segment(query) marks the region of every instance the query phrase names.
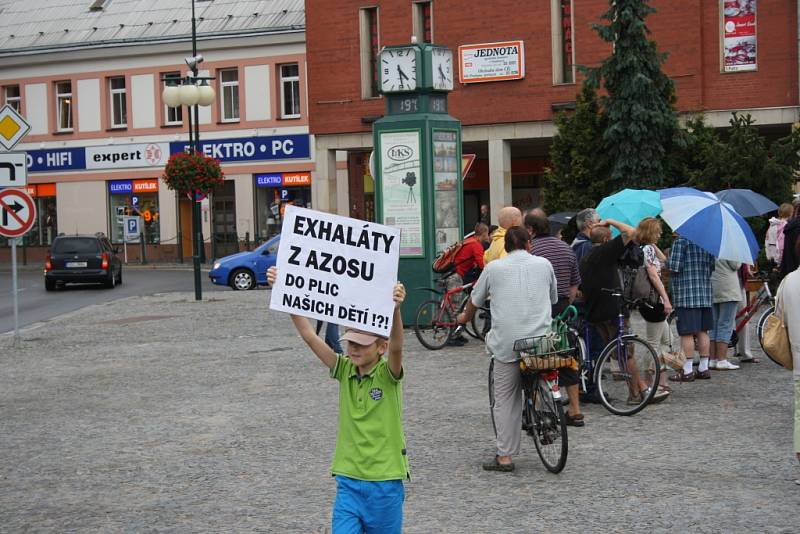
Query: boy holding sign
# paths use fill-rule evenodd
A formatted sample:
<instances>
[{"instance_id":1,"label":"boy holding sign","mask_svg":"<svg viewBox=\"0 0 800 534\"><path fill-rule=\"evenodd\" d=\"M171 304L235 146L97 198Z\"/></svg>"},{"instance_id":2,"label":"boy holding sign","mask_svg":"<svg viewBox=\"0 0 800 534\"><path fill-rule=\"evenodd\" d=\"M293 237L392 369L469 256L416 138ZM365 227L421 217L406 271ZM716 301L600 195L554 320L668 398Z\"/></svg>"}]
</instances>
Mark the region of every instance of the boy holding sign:
<instances>
[{"instance_id":1,"label":"boy holding sign","mask_svg":"<svg viewBox=\"0 0 800 534\"><path fill-rule=\"evenodd\" d=\"M402 517L404 497L403 481L409 477L408 463L402 420L402 358L403 330L400 307L405 297L405 287L398 281L393 290L394 311L389 339L349 327L341 338L347 342L347 355L335 353L317 334L307 318L294 314L290 316L299 334L313 352L330 370L331 377L339 381L339 417L336 447L331 469L337 483L337 492L333 509L332 527L334 533L358 533L365 532L398 533L402 532ZM272 266L267 273L270 286L278 282L278 269ZM383 358L384 353L388 355L388 361Z\"/></svg>"}]
</instances>

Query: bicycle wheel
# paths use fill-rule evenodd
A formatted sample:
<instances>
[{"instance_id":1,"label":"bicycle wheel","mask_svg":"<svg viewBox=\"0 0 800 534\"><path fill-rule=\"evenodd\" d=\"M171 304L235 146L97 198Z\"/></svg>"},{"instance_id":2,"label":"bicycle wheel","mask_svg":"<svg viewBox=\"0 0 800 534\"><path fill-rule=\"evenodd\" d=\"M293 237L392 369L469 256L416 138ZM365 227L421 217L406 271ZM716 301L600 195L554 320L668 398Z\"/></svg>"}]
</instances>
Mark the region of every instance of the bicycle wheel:
<instances>
[{"instance_id":1,"label":"bicycle wheel","mask_svg":"<svg viewBox=\"0 0 800 534\"><path fill-rule=\"evenodd\" d=\"M481 307L476 310L471 321L471 328L475 333L474 337L477 339L484 340L487 333L491 326L491 315L488 307ZM471 331L469 335L473 335Z\"/></svg>"},{"instance_id":2,"label":"bicycle wheel","mask_svg":"<svg viewBox=\"0 0 800 534\"><path fill-rule=\"evenodd\" d=\"M539 375L531 379L524 379L523 389L524 393L523 426L527 434L532 437L538 454L543 464L547 470L553 473L559 473L565 466L568 453L568 441L566 424L562 406L553 397L552 392L545 381Z\"/></svg>"},{"instance_id":3,"label":"bicycle wheel","mask_svg":"<svg viewBox=\"0 0 800 534\"><path fill-rule=\"evenodd\" d=\"M416 336L422 345L431 350L438 350L445 346L455 325L455 322L450 311L442 306L440 300L429 300L422 303L418 308L414 325L414 331Z\"/></svg>"},{"instance_id":4,"label":"bicycle wheel","mask_svg":"<svg viewBox=\"0 0 800 534\"><path fill-rule=\"evenodd\" d=\"M625 335L620 343L615 339L606 346L598 359L595 378L601 402L610 412L616 415L629 416L637 413L643 409L656 393L660 372L660 363L654 350L648 343L634 335Z\"/></svg>"},{"instance_id":5,"label":"bicycle wheel","mask_svg":"<svg viewBox=\"0 0 800 534\"><path fill-rule=\"evenodd\" d=\"M782 365L780 363L776 362L768 352L764 349L763 342L763 335L766 324L768 318L775 310L775 306L771 306L766 309L759 319L757 324L756 331L759 343L765 355L771 360L778 365Z\"/></svg>"}]
</instances>

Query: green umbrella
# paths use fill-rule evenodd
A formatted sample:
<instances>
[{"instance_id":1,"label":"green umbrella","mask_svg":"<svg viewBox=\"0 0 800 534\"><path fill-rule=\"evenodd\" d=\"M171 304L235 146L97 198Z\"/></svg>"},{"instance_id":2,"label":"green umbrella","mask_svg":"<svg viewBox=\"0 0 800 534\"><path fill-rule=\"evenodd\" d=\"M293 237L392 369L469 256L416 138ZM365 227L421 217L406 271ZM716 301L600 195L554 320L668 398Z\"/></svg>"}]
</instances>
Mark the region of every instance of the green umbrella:
<instances>
[{"instance_id":1,"label":"green umbrella","mask_svg":"<svg viewBox=\"0 0 800 534\"><path fill-rule=\"evenodd\" d=\"M621 191L603 199L596 209L602 219L614 219L635 227L643 218L657 216L662 210L660 195L657 191L630 189L625 189ZM615 236L618 232L612 228Z\"/></svg>"}]
</instances>

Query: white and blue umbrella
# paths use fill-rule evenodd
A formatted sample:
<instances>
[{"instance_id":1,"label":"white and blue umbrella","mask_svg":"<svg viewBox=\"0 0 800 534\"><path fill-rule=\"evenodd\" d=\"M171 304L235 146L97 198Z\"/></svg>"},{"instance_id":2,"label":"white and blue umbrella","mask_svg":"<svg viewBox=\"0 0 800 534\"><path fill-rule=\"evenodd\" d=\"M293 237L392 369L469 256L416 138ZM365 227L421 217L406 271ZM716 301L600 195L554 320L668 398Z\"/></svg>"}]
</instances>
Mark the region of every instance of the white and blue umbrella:
<instances>
[{"instance_id":1,"label":"white and blue umbrella","mask_svg":"<svg viewBox=\"0 0 800 534\"><path fill-rule=\"evenodd\" d=\"M674 231L718 258L744 263L752 265L759 252L759 245L754 234L745 220L728 204L720 200L714 194L687 187L679 187L660 190L662 210L660 216Z\"/></svg>"}]
</instances>

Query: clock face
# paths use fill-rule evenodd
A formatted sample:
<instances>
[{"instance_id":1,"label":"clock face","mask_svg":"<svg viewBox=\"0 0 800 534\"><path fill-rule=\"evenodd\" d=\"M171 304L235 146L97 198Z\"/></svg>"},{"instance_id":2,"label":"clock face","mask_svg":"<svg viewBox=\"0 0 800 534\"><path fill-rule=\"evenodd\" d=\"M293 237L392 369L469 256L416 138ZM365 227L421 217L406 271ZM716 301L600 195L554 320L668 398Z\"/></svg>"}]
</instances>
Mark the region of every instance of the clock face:
<instances>
[{"instance_id":1,"label":"clock face","mask_svg":"<svg viewBox=\"0 0 800 534\"><path fill-rule=\"evenodd\" d=\"M417 85L417 69L416 54L414 48L394 48L383 50L380 55L381 91L386 93L412 91L416 89Z\"/></svg>"},{"instance_id":2,"label":"clock face","mask_svg":"<svg viewBox=\"0 0 800 534\"><path fill-rule=\"evenodd\" d=\"M446 90L448 91L453 89L453 55L452 50L443 48L432 48L432 64L433 89L440 90Z\"/></svg>"}]
</instances>

